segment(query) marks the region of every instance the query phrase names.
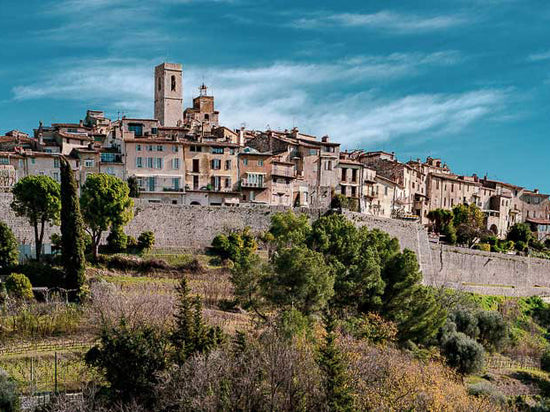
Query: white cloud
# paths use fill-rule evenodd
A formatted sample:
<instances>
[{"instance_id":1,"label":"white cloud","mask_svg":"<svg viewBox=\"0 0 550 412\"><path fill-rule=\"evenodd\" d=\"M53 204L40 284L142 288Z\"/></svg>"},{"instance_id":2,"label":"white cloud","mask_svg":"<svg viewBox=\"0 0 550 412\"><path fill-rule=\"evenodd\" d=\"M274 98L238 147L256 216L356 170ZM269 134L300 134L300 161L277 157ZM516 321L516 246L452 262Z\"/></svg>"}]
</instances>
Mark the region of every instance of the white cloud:
<instances>
[{"instance_id":1,"label":"white cloud","mask_svg":"<svg viewBox=\"0 0 550 412\"><path fill-rule=\"evenodd\" d=\"M533 62L546 60L550 60L550 50L547 51L538 53L536 53L529 55L528 60Z\"/></svg>"},{"instance_id":2,"label":"white cloud","mask_svg":"<svg viewBox=\"0 0 550 412\"><path fill-rule=\"evenodd\" d=\"M463 16L457 15L425 16L402 14L390 11L381 11L376 13L366 14L349 13L327 14L324 15L320 14L301 18L293 21L292 25L297 28L309 29L313 28L336 27L360 27L391 31L397 33L429 32L442 30L454 27L468 23L470 20Z\"/></svg>"},{"instance_id":3,"label":"white cloud","mask_svg":"<svg viewBox=\"0 0 550 412\"><path fill-rule=\"evenodd\" d=\"M229 127L237 127L244 122L251 128L264 129L268 124L273 128L290 128L296 125L306 132L322 135L327 134L349 147L358 146L367 142L380 142L416 134L445 133L456 133L474 121L499 113L506 100L507 91L483 89L453 94L418 94L388 98L373 86L382 86L393 78L407 77L420 72L427 66L438 64L451 64L460 58L451 51L431 55L405 54L357 57L340 63L314 64L279 63L268 66L248 68L212 68L184 67L184 91L188 105L203 77L211 87L223 124ZM141 60L111 59L64 64L55 74L31 84L13 87L14 100L43 99L68 99L84 101L111 114L121 110L132 116L150 117L152 113L152 73L155 62Z\"/></svg>"}]
</instances>

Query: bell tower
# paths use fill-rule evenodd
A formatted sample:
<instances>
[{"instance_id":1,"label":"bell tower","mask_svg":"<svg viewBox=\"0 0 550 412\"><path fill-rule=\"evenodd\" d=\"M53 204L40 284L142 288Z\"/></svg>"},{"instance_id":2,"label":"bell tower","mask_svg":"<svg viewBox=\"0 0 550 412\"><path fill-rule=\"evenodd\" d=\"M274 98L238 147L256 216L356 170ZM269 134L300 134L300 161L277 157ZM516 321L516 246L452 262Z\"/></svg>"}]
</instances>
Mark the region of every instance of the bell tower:
<instances>
[{"instance_id":1,"label":"bell tower","mask_svg":"<svg viewBox=\"0 0 550 412\"><path fill-rule=\"evenodd\" d=\"M173 63L163 63L155 67L155 90L154 113L155 118L159 121L162 126L175 127L183 126L183 100L182 65Z\"/></svg>"}]
</instances>

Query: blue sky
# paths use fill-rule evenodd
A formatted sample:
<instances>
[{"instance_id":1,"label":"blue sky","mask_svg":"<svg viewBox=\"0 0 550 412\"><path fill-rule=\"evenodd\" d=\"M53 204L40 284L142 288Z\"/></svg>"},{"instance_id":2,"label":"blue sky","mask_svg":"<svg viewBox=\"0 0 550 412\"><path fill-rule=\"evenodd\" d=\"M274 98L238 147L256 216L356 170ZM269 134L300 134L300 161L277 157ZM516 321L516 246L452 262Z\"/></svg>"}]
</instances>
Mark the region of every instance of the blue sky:
<instances>
[{"instance_id":1,"label":"blue sky","mask_svg":"<svg viewBox=\"0 0 550 412\"><path fill-rule=\"evenodd\" d=\"M99 109L116 118L119 111L131 116L152 117L153 67L164 60L184 64L184 99L188 105L203 79L215 96L222 123L229 127L280 128L299 127L301 131L322 135L327 134L347 148L395 151L401 160L427 156L442 157L456 173L485 175L550 193L550 3L546 0L489 0L359 1L169 0L30 0L22 1L0 0L0 18L2 23L0 81L0 132L17 129L29 132L40 122L78 121L88 108Z\"/></svg>"}]
</instances>

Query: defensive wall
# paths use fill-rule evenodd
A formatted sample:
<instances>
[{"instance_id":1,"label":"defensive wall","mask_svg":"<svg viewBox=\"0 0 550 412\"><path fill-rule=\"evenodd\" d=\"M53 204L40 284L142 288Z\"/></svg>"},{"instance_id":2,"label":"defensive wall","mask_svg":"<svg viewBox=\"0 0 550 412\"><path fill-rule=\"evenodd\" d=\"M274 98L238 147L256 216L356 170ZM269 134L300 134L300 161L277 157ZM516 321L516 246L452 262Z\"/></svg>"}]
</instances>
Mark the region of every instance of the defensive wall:
<instances>
[{"instance_id":1,"label":"defensive wall","mask_svg":"<svg viewBox=\"0 0 550 412\"><path fill-rule=\"evenodd\" d=\"M425 229L417 223L346 212L346 216L357 225L380 229L399 239L401 246L412 250L417 254L426 285L444 286L486 294L497 294L511 296L550 295L550 260L532 258L478 251L430 243ZM256 233L263 231L269 227L271 216L285 208L256 205L242 205L237 207L169 205L165 204L152 204L136 200L134 219L126 226L126 232L135 237L145 230L150 230L155 233L156 247L195 250L207 248L216 234L249 227ZM11 194L0 194L0 221L4 221L11 227L19 241L28 249L34 242L34 231L24 218L16 217L10 207ZM294 211L306 213L312 220L322 216L327 210L300 208ZM44 241L48 244L50 235L58 231L58 227L46 227Z\"/></svg>"}]
</instances>

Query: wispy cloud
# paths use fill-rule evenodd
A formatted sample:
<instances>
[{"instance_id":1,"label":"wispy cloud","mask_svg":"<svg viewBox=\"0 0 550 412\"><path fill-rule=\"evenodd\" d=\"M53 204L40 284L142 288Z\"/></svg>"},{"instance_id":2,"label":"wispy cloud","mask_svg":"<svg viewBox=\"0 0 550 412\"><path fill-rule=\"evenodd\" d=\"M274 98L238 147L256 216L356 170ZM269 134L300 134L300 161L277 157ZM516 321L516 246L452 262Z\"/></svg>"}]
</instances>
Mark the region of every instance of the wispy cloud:
<instances>
[{"instance_id":1,"label":"wispy cloud","mask_svg":"<svg viewBox=\"0 0 550 412\"><path fill-rule=\"evenodd\" d=\"M550 60L550 50L542 52L532 54L528 56L528 60L534 62L548 60Z\"/></svg>"},{"instance_id":2,"label":"wispy cloud","mask_svg":"<svg viewBox=\"0 0 550 412\"><path fill-rule=\"evenodd\" d=\"M292 22L292 26L298 28L307 29L333 27L360 27L402 33L427 32L438 31L448 29L468 23L471 20L461 15L448 15L426 16L407 14L402 14L390 11L381 11L376 13L366 14L351 13L321 14L307 16L297 19Z\"/></svg>"},{"instance_id":3,"label":"wispy cloud","mask_svg":"<svg viewBox=\"0 0 550 412\"><path fill-rule=\"evenodd\" d=\"M328 134L350 147L425 133L456 133L473 122L499 112L506 102L507 92L496 89L484 89L452 94L417 94L387 98L374 89L359 85L356 92L339 93L338 85L354 86L358 77L375 86L397 77L411 76L414 71L421 71L424 65L449 64L457 58L452 51L430 55L410 54L359 57L337 64L311 64L279 63L267 66L247 68L211 68L187 67L184 80L187 104L195 88L205 77L212 88L223 123L229 127L237 127L244 122L250 127L262 129L269 125L274 128L289 128L295 125L306 131L317 134ZM130 61L113 59L83 62L62 70L33 84L16 86L13 90L15 100L44 99L69 99L85 101L112 114L121 109L131 115L150 117L152 110L152 61Z\"/></svg>"}]
</instances>

